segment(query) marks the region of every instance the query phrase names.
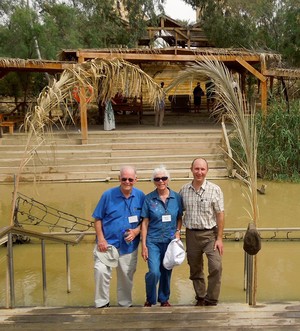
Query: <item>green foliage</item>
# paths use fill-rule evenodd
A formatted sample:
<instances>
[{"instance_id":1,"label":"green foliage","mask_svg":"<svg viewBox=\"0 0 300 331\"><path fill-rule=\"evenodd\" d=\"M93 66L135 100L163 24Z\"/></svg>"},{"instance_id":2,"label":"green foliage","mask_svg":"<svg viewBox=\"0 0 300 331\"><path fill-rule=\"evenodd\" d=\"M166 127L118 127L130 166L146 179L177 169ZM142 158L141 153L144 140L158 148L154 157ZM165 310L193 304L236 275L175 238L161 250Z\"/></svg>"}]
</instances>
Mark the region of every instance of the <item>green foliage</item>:
<instances>
[{"instance_id":1,"label":"green foliage","mask_svg":"<svg viewBox=\"0 0 300 331\"><path fill-rule=\"evenodd\" d=\"M258 134L257 169L258 176L264 179L270 180L281 181L300 182L300 103L298 101L293 103L290 108L290 112L287 112L287 108L285 102L275 102L268 107L268 112L266 116L259 112L256 113L256 125ZM236 136L236 132L234 130L229 137L234 159L239 163L243 163L246 159L244 151L241 147L240 143Z\"/></svg>"},{"instance_id":2,"label":"green foliage","mask_svg":"<svg viewBox=\"0 0 300 331\"><path fill-rule=\"evenodd\" d=\"M282 54L285 61L290 65L295 66L299 66L300 62L300 5L299 0L284 0L280 1L274 0L226 0L222 1L202 0L183 0L195 9L197 5L200 9L200 22L209 39L214 42L217 47L241 47L276 51Z\"/></svg>"},{"instance_id":3,"label":"green foliage","mask_svg":"<svg viewBox=\"0 0 300 331\"><path fill-rule=\"evenodd\" d=\"M293 104L290 108L290 112L286 112L286 107L284 103L275 103L270 105L268 109L268 113L266 117L263 117L260 113L257 117L257 130L260 132L258 148L258 172L262 178L273 180L279 180L299 182L300 180L300 106L299 101Z\"/></svg>"},{"instance_id":4,"label":"green foliage","mask_svg":"<svg viewBox=\"0 0 300 331\"><path fill-rule=\"evenodd\" d=\"M7 27L1 25L1 37L3 41L0 45L0 56L6 56L22 58L36 58L35 48L34 41L34 36L38 36L38 26L33 23L36 16L34 12L25 8L17 6L10 17L9 24Z\"/></svg>"},{"instance_id":5,"label":"green foliage","mask_svg":"<svg viewBox=\"0 0 300 331\"><path fill-rule=\"evenodd\" d=\"M164 0L124 0L125 8L129 15L129 22L122 19L118 10L115 5L116 1L112 0L99 1L93 0L54 1L34 0L29 1L19 0L1 0L0 5L0 57L8 57L26 59L38 59L40 54L43 59L55 60L62 49L122 47L129 47L136 46L138 40L145 31L146 25L145 18L155 17L155 8L162 9L161 4ZM8 94L17 98L23 97L25 99L29 92L34 95L44 87L44 76L40 74L30 74L22 75L7 75L5 79L0 81L0 95Z\"/></svg>"}]
</instances>

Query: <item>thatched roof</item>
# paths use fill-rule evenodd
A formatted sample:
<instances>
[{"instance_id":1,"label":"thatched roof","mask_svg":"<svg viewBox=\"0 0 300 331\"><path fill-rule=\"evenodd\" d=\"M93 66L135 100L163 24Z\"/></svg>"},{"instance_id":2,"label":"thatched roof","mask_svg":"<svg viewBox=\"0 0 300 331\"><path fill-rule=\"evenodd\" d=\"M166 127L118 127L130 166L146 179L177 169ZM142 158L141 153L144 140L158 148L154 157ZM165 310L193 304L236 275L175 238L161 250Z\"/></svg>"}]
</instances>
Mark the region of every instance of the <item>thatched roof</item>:
<instances>
[{"instance_id":1,"label":"thatched roof","mask_svg":"<svg viewBox=\"0 0 300 331\"><path fill-rule=\"evenodd\" d=\"M65 49L60 52L57 60L22 59L18 58L0 58L0 78L12 71L48 72L52 74L71 68L79 61L79 57L83 57L86 60L97 58L122 58L133 63L152 62L179 62L188 64L200 61L205 57L213 57L221 61L225 62L227 66L238 71L240 66L237 62L238 57L253 65L266 63L266 69L261 71L264 76L275 77L300 78L300 69L294 69L282 68L281 63L281 55L277 53L256 51L256 50L226 48L203 47L194 49L176 48L171 47L162 49L148 48L133 48L135 49L121 48L87 49Z\"/></svg>"},{"instance_id":2,"label":"thatched roof","mask_svg":"<svg viewBox=\"0 0 300 331\"><path fill-rule=\"evenodd\" d=\"M259 57L263 56L268 59L274 59L278 61L281 59L281 55L277 53L266 52L262 52L253 50L244 49L224 48L204 47L191 49L170 47L168 48L113 48L91 49L66 49L62 50L59 54L59 59L63 60L67 60L72 59L77 61L79 54L134 54L138 55L147 54L158 54L189 55L199 55L228 56L252 56Z\"/></svg>"},{"instance_id":3,"label":"thatched roof","mask_svg":"<svg viewBox=\"0 0 300 331\"><path fill-rule=\"evenodd\" d=\"M64 69L72 67L75 64L68 61L58 61L60 60L54 61L47 60L31 59L9 58L0 58L0 78L1 78L11 71L19 71L42 72L47 72L51 73L62 72Z\"/></svg>"},{"instance_id":4,"label":"thatched roof","mask_svg":"<svg viewBox=\"0 0 300 331\"><path fill-rule=\"evenodd\" d=\"M270 68L272 69L267 70L263 73L265 76L272 77L282 78L295 79L300 79L300 69L296 68L296 69L275 68Z\"/></svg>"},{"instance_id":5,"label":"thatched roof","mask_svg":"<svg viewBox=\"0 0 300 331\"><path fill-rule=\"evenodd\" d=\"M217 60L225 63L227 67L234 71L240 72L245 69L240 62L242 61L246 62L252 66L263 68L264 63L266 68L277 67L281 64L281 55L276 53L266 52L261 52L253 50L244 49L222 48L206 47L186 49L188 48L176 48L172 47L166 48L147 48L137 48L131 49L123 48L107 49L109 48L99 49L80 49L76 50L68 49L62 50L58 57L65 62L69 60L76 61L85 61L97 58L108 59L119 58L137 64L159 62L179 63L186 65L195 64L196 61L203 61L208 58Z\"/></svg>"}]
</instances>

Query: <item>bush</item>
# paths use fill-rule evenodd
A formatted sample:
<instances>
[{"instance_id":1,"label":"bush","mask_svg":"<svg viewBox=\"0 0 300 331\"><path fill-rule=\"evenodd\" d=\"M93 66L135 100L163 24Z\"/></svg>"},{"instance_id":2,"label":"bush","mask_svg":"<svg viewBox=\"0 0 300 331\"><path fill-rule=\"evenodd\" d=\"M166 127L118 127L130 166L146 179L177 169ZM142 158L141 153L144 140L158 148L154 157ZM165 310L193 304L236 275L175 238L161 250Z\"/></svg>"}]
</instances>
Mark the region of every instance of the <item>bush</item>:
<instances>
[{"instance_id":1,"label":"bush","mask_svg":"<svg viewBox=\"0 0 300 331\"><path fill-rule=\"evenodd\" d=\"M257 113L257 117L258 147L257 157L258 175L264 179L284 181L300 182L300 104L299 100L293 103L290 107L290 111L287 113L285 103L275 103L269 105L267 115L264 117L261 113Z\"/></svg>"}]
</instances>

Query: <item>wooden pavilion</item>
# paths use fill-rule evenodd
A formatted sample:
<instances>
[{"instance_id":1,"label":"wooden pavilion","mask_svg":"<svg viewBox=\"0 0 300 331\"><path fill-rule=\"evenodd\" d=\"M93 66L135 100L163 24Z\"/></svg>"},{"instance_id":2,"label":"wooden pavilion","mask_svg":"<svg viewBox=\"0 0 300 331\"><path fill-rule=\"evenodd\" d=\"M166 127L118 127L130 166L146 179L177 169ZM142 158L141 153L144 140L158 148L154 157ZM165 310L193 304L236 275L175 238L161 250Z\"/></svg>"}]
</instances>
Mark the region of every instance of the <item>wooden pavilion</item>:
<instances>
[{"instance_id":1,"label":"wooden pavilion","mask_svg":"<svg viewBox=\"0 0 300 331\"><path fill-rule=\"evenodd\" d=\"M138 47L133 49L124 48L108 49L88 49L62 50L58 61L11 59L0 59L0 78L12 71L32 71L47 72L51 74L58 73L77 64L97 58L104 59L123 59L139 66L154 79L161 79L161 74L165 73L163 80L170 83L178 72L189 66L207 59L214 59L222 62L234 73L239 74L242 90L244 90L247 75L252 75L259 81L261 108L265 113L267 109L268 81L271 88L274 78L300 78L300 71L291 70L279 68L281 58L280 54L268 53L242 49L220 49L212 46L197 23L188 27L183 26L169 17L162 14L158 26L154 27L149 26L146 35L140 39ZM81 129L83 141L87 140L87 105L83 101L80 108L81 116ZM165 48L155 48L155 41L160 38L166 43ZM187 94L186 90L178 89L177 94Z\"/></svg>"}]
</instances>

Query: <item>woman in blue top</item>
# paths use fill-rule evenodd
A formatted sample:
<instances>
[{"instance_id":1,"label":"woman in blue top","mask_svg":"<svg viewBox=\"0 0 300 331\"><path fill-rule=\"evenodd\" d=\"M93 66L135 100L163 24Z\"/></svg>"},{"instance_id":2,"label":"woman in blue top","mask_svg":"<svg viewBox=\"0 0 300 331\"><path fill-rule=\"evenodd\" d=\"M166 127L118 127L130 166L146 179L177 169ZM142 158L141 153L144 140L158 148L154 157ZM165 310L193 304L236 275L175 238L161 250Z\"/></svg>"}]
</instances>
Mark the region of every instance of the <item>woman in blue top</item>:
<instances>
[{"instance_id":1,"label":"woman in blue top","mask_svg":"<svg viewBox=\"0 0 300 331\"><path fill-rule=\"evenodd\" d=\"M143 219L141 230L142 240L142 256L144 260L148 262L148 271L145 276L146 286L146 298L145 307L150 307L158 302L164 307L170 306L169 302L170 290L170 282L172 270L165 269L163 265L163 259L168 246L172 239L176 238L180 239L180 231L182 223L182 202L179 194L170 189L168 186L170 176L166 168L162 166L154 169L152 179L156 187L154 191L146 195L143 205L141 215ZM157 285L159 281L158 295L157 292Z\"/></svg>"}]
</instances>

